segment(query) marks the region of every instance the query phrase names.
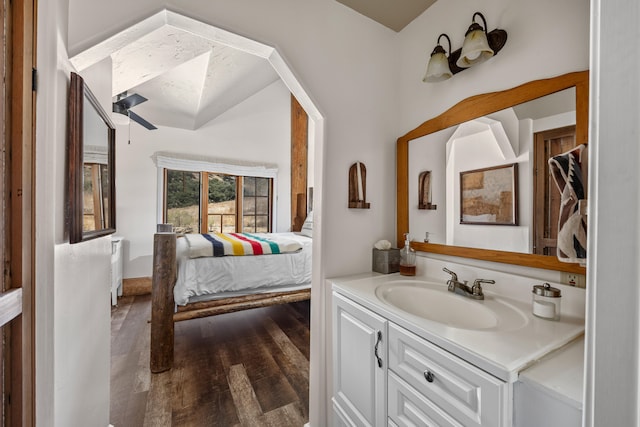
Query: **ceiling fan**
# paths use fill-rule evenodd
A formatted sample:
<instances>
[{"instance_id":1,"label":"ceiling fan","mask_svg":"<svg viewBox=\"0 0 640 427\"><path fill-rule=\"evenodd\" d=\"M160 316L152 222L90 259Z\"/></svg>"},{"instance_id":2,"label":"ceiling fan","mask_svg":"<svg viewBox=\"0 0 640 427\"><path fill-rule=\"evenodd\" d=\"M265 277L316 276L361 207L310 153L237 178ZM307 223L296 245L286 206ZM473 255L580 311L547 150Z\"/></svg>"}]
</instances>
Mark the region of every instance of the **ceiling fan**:
<instances>
[{"instance_id":1,"label":"ceiling fan","mask_svg":"<svg viewBox=\"0 0 640 427\"><path fill-rule=\"evenodd\" d=\"M116 96L116 101L113 102L112 111L126 116L151 131L158 128L134 112L130 110L133 107L148 100L146 98L136 93L129 95L128 96L126 91Z\"/></svg>"}]
</instances>

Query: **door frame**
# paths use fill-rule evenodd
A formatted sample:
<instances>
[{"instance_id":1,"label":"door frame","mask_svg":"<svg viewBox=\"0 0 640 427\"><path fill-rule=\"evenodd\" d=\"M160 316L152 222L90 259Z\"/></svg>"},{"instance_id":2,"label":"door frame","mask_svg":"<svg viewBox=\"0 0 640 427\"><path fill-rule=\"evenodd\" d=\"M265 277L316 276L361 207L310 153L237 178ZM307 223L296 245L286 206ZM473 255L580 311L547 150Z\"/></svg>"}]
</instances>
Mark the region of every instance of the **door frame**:
<instances>
[{"instance_id":1,"label":"door frame","mask_svg":"<svg viewBox=\"0 0 640 427\"><path fill-rule=\"evenodd\" d=\"M545 143L548 140L571 136L573 140L572 148L576 146L576 124L540 131L534 134L534 142L533 193L535 196L533 202L532 230L533 254L555 255L555 253L548 254L540 252L540 246L546 247L543 243L544 240L550 241L549 236L546 236L546 226L552 227L557 233L557 224L547 224L545 219L550 208L547 202L552 181L549 171L548 159L552 156L547 150ZM586 184L586 176L584 176L582 181Z\"/></svg>"},{"instance_id":2,"label":"door frame","mask_svg":"<svg viewBox=\"0 0 640 427\"><path fill-rule=\"evenodd\" d=\"M9 425L35 426L35 322L34 261L35 170L34 166L35 158L35 41L37 0L2 0L3 44L0 67L5 73L2 85L2 119L1 144L6 153L1 161L0 172L4 183L0 192L2 200L2 213L0 217L0 254L5 270L0 297L0 323L3 327L5 343L3 350L4 377L3 390L3 424Z\"/></svg>"}]
</instances>

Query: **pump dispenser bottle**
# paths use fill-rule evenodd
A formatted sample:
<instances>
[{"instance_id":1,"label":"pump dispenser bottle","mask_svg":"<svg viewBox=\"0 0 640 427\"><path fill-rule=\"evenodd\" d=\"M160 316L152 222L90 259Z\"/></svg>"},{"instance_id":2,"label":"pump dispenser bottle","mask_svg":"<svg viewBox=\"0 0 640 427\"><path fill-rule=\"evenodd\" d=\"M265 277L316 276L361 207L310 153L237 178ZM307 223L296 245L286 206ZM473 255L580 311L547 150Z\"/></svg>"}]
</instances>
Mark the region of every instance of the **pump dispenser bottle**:
<instances>
[{"instance_id":1,"label":"pump dispenser bottle","mask_svg":"<svg viewBox=\"0 0 640 427\"><path fill-rule=\"evenodd\" d=\"M416 257L415 250L410 247L409 233L404 233L405 241L404 246L400 252L400 274L406 276L415 276L416 272Z\"/></svg>"}]
</instances>

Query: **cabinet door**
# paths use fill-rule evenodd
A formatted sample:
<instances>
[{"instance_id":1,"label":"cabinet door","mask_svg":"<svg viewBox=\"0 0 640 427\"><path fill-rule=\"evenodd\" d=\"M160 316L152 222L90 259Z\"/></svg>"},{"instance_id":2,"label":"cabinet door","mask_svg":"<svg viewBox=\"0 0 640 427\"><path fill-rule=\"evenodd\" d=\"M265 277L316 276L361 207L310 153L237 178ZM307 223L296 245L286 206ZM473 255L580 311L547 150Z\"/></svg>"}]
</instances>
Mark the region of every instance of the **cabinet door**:
<instances>
[{"instance_id":1,"label":"cabinet door","mask_svg":"<svg viewBox=\"0 0 640 427\"><path fill-rule=\"evenodd\" d=\"M334 378L333 403L338 406L353 425L364 426L386 426L386 411L387 325L386 320L367 309L334 292L333 297L333 346Z\"/></svg>"}]
</instances>

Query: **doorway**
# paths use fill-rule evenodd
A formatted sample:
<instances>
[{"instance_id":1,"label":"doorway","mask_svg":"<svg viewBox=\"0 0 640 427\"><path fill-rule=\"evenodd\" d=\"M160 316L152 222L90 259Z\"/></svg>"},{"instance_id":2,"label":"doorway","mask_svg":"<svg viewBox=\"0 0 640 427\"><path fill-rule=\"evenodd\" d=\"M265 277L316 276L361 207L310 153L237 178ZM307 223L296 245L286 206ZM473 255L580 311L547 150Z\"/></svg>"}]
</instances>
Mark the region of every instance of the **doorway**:
<instances>
[{"instance_id":1,"label":"doorway","mask_svg":"<svg viewBox=\"0 0 640 427\"><path fill-rule=\"evenodd\" d=\"M576 135L576 129L574 125L560 128L534 133L534 168L533 233L534 239L533 254L556 256L557 246L558 220L559 219L561 195L550 176L548 159L566 152L575 147Z\"/></svg>"},{"instance_id":2,"label":"doorway","mask_svg":"<svg viewBox=\"0 0 640 427\"><path fill-rule=\"evenodd\" d=\"M322 178L322 161L324 133L324 119L307 94L276 49L231 33L227 33L220 29L213 29L210 25L181 16L168 11L163 11L154 16L154 22L170 22L172 26L183 26L185 31L205 37L224 36L226 45L238 44L238 48L264 59L270 64L303 109L309 115L308 130L309 144L308 149L310 162L308 171L308 175L313 180L306 183L306 188L315 187L313 192L314 196L313 204L317 216L321 212ZM318 327L325 322L322 315L324 311L326 296L324 291L320 285L323 281L321 269L321 235L318 221L314 221L313 255L312 290L311 323ZM324 396L314 391L312 386L310 399L311 419L324 405ZM324 346L322 333L311 334L311 353L321 355ZM318 367L323 366L323 361L317 359L312 362L311 375L311 382L318 381L321 374ZM70 59L76 66L83 61L82 55L99 46L97 45ZM121 229L119 223L119 233L124 233Z\"/></svg>"}]
</instances>

